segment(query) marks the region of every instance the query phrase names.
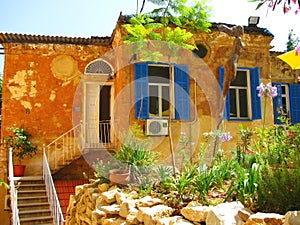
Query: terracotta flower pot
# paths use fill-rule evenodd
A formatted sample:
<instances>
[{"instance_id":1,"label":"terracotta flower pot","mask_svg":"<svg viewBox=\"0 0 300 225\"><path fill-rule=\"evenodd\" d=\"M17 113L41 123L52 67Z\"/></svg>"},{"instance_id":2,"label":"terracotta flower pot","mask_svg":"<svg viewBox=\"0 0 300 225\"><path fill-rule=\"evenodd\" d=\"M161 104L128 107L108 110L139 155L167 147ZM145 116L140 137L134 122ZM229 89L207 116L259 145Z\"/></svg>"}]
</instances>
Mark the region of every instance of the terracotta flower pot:
<instances>
[{"instance_id":1,"label":"terracotta flower pot","mask_svg":"<svg viewBox=\"0 0 300 225\"><path fill-rule=\"evenodd\" d=\"M110 183L113 185L126 185L130 182L131 174L130 176L130 171L127 169L114 169L109 171L109 175Z\"/></svg>"},{"instance_id":2,"label":"terracotta flower pot","mask_svg":"<svg viewBox=\"0 0 300 225\"><path fill-rule=\"evenodd\" d=\"M20 177L24 176L25 168L27 166L23 165L15 165L13 166L14 176L16 177Z\"/></svg>"}]
</instances>

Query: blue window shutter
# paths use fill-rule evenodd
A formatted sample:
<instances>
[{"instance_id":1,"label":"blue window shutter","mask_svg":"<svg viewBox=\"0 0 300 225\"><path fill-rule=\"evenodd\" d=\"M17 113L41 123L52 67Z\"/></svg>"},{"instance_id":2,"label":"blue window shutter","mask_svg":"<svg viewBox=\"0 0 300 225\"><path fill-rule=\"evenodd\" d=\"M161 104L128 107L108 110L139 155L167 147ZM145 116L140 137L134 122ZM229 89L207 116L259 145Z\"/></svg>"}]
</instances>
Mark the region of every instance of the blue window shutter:
<instances>
[{"instance_id":1,"label":"blue window shutter","mask_svg":"<svg viewBox=\"0 0 300 225\"><path fill-rule=\"evenodd\" d=\"M135 87L135 117L138 119L148 119L149 117L149 108L148 87L148 64L146 63L136 63L138 64L134 64L134 75L135 83L134 81Z\"/></svg>"},{"instance_id":2,"label":"blue window shutter","mask_svg":"<svg viewBox=\"0 0 300 225\"><path fill-rule=\"evenodd\" d=\"M258 91L257 88L260 84L260 71L259 67L255 67L257 68L249 68L250 70L250 81L251 91L252 115L252 119L255 120L260 119L262 118L261 103L261 99L258 95Z\"/></svg>"},{"instance_id":3,"label":"blue window shutter","mask_svg":"<svg viewBox=\"0 0 300 225\"><path fill-rule=\"evenodd\" d=\"M273 104L274 120L274 124L282 124L282 122L278 119L282 114L280 113L282 108L282 88L281 83L272 83L272 86L275 86L277 89L277 96L273 98Z\"/></svg>"},{"instance_id":4,"label":"blue window shutter","mask_svg":"<svg viewBox=\"0 0 300 225\"><path fill-rule=\"evenodd\" d=\"M230 118L230 92L228 91L226 98L225 106L224 109L224 113L223 115L224 119L229 120ZM224 77L224 67L222 66L220 67L219 68L219 76L220 88L220 92L221 96L220 96L222 99L222 93Z\"/></svg>"},{"instance_id":5,"label":"blue window shutter","mask_svg":"<svg viewBox=\"0 0 300 225\"><path fill-rule=\"evenodd\" d=\"M290 97L289 95L290 101L290 113L291 121L294 125L295 124L300 122L300 85L298 84L290 84L289 87L289 91Z\"/></svg>"},{"instance_id":6,"label":"blue window shutter","mask_svg":"<svg viewBox=\"0 0 300 225\"><path fill-rule=\"evenodd\" d=\"M185 65L180 65L176 64L175 66L174 64L174 81L175 85L174 89L175 97L175 119L188 120L190 119L190 91L189 82L188 67Z\"/></svg>"}]
</instances>

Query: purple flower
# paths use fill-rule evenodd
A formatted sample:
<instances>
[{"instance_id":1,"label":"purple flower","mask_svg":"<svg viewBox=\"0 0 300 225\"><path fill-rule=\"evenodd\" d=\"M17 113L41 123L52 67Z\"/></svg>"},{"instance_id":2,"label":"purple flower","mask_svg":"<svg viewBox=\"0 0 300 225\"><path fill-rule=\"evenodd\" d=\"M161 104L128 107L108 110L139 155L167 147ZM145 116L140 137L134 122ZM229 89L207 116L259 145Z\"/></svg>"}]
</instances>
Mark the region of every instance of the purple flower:
<instances>
[{"instance_id":1,"label":"purple flower","mask_svg":"<svg viewBox=\"0 0 300 225\"><path fill-rule=\"evenodd\" d=\"M261 97L269 97L269 96L273 98L277 96L278 92L277 94L277 88L272 86L272 85L273 84L269 83L266 85L265 86L262 82L257 88L258 92L259 90L258 96Z\"/></svg>"},{"instance_id":2,"label":"purple flower","mask_svg":"<svg viewBox=\"0 0 300 225\"><path fill-rule=\"evenodd\" d=\"M219 134L219 138L221 142L226 142L231 140L232 139L232 135L231 137L230 132L224 132Z\"/></svg>"}]
</instances>

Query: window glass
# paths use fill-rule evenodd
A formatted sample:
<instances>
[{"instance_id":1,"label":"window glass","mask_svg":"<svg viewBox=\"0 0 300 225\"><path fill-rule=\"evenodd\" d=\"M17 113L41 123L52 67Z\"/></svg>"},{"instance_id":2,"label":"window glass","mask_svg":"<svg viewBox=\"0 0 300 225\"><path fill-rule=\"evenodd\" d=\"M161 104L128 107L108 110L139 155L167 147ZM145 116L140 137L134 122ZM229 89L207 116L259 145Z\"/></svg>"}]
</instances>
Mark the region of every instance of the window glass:
<instances>
[{"instance_id":1,"label":"window glass","mask_svg":"<svg viewBox=\"0 0 300 225\"><path fill-rule=\"evenodd\" d=\"M149 88L149 111L152 117L153 116L158 116L159 114L159 110L158 103L159 105L158 92L158 86L154 86L150 85Z\"/></svg>"},{"instance_id":2,"label":"window glass","mask_svg":"<svg viewBox=\"0 0 300 225\"><path fill-rule=\"evenodd\" d=\"M170 87L170 82L169 67L167 66L160 66L154 65L156 66L150 66L148 67L149 79L149 107L150 117L168 117L169 115L170 110L169 109L170 93L169 85Z\"/></svg>"},{"instance_id":3,"label":"window glass","mask_svg":"<svg viewBox=\"0 0 300 225\"><path fill-rule=\"evenodd\" d=\"M230 91L230 118L233 119L248 119L249 117L249 108L248 103L249 105L248 97L248 93L250 90L248 87L248 82L247 71L243 70L238 70L237 72L236 79L231 82Z\"/></svg>"},{"instance_id":4,"label":"window glass","mask_svg":"<svg viewBox=\"0 0 300 225\"><path fill-rule=\"evenodd\" d=\"M170 78L169 73L169 67L165 66L149 66L148 69L149 79L149 83L169 83Z\"/></svg>"},{"instance_id":5,"label":"window glass","mask_svg":"<svg viewBox=\"0 0 300 225\"><path fill-rule=\"evenodd\" d=\"M239 92L239 100L240 114L239 116L243 118L248 118L248 102L247 93L247 89L240 89Z\"/></svg>"}]
</instances>

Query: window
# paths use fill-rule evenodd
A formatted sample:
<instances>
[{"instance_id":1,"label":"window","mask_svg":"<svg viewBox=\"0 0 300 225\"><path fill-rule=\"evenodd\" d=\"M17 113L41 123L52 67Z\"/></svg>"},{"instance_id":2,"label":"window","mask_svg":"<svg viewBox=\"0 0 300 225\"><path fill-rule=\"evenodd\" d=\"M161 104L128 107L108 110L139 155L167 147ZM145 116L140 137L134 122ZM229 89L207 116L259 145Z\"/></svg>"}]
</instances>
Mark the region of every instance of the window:
<instances>
[{"instance_id":1,"label":"window","mask_svg":"<svg viewBox=\"0 0 300 225\"><path fill-rule=\"evenodd\" d=\"M149 90L149 109L150 117L169 117L170 109L169 111L170 106L169 101L170 103L170 73L169 66L163 66L149 65L148 68Z\"/></svg>"},{"instance_id":2,"label":"window","mask_svg":"<svg viewBox=\"0 0 300 225\"><path fill-rule=\"evenodd\" d=\"M254 68L238 67L237 71L236 80L232 81L227 95L224 113L224 118L230 120L253 120L262 118L261 111L261 101L259 97L258 98L258 93L256 89L259 84L259 68ZM224 67L220 67L220 83L222 88L224 76Z\"/></svg>"},{"instance_id":3,"label":"window","mask_svg":"<svg viewBox=\"0 0 300 225\"><path fill-rule=\"evenodd\" d=\"M190 110L189 87L189 79L187 66L183 65L171 65L171 71L168 65L148 63L138 63L134 65L135 87L135 116L139 119L147 119L153 117L169 117L170 111L170 106L175 107L171 110L174 110L174 115L171 115L172 118L186 120L190 119Z\"/></svg>"},{"instance_id":4,"label":"window","mask_svg":"<svg viewBox=\"0 0 300 225\"><path fill-rule=\"evenodd\" d=\"M277 87L278 96L277 94L277 96L273 98L274 122L275 124L279 124L282 122L277 118L283 114L288 116L293 124L299 123L300 121L300 104L299 106L300 98L300 85L298 84L277 83L273 83L272 85Z\"/></svg>"}]
</instances>

